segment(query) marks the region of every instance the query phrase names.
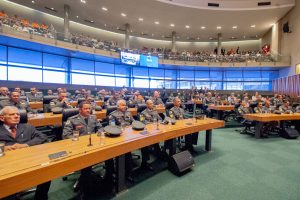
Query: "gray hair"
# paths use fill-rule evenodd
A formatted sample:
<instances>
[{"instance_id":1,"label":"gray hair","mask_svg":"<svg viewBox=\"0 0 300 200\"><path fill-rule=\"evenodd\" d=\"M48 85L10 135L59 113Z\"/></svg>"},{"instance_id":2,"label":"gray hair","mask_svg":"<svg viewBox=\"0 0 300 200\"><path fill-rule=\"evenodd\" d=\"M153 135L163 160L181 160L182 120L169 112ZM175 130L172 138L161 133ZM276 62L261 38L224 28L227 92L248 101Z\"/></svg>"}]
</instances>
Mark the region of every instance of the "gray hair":
<instances>
[{"instance_id":1,"label":"gray hair","mask_svg":"<svg viewBox=\"0 0 300 200\"><path fill-rule=\"evenodd\" d=\"M1 116L5 115L8 111L9 110L18 110L19 111L17 107L13 106L6 106L0 110L0 114Z\"/></svg>"},{"instance_id":2,"label":"gray hair","mask_svg":"<svg viewBox=\"0 0 300 200\"><path fill-rule=\"evenodd\" d=\"M121 103L124 103L126 106L126 101L122 99L121 99L117 101L117 107L119 107Z\"/></svg>"}]
</instances>

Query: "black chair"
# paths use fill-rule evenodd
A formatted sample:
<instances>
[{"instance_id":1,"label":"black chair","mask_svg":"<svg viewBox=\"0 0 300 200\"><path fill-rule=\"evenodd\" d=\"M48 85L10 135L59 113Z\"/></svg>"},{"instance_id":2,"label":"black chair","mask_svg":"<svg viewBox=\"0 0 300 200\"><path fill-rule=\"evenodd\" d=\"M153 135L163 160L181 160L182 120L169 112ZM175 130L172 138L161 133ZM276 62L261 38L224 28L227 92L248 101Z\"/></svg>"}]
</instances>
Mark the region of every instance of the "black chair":
<instances>
[{"instance_id":1,"label":"black chair","mask_svg":"<svg viewBox=\"0 0 300 200\"><path fill-rule=\"evenodd\" d=\"M78 107L80 103L86 100L85 98L78 98L77 101L78 105L77 103L77 107Z\"/></svg>"},{"instance_id":2,"label":"black chair","mask_svg":"<svg viewBox=\"0 0 300 200\"><path fill-rule=\"evenodd\" d=\"M138 104L137 107L137 113L140 113L145 110L147 106L145 105L147 104Z\"/></svg>"},{"instance_id":3,"label":"black chair","mask_svg":"<svg viewBox=\"0 0 300 200\"><path fill-rule=\"evenodd\" d=\"M108 106L106 109L107 113L106 111L107 118L113 111L117 110L117 106Z\"/></svg>"},{"instance_id":4,"label":"black chair","mask_svg":"<svg viewBox=\"0 0 300 200\"><path fill-rule=\"evenodd\" d=\"M135 95L126 95L124 99L126 101L127 101Z\"/></svg>"},{"instance_id":5,"label":"black chair","mask_svg":"<svg viewBox=\"0 0 300 200\"><path fill-rule=\"evenodd\" d=\"M108 99L112 97L113 96L111 96L108 95L104 97L104 102L107 102Z\"/></svg>"},{"instance_id":6,"label":"black chair","mask_svg":"<svg viewBox=\"0 0 300 200\"><path fill-rule=\"evenodd\" d=\"M47 113L51 111L50 108L49 103L50 105L50 103L53 99L57 99L59 97L57 96L44 96L43 99L43 109L44 113Z\"/></svg>"},{"instance_id":7,"label":"black chair","mask_svg":"<svg viewBox=\"0 0 300 200\"><path fill-rule=\"evenodd\" d=\"M20 116L20 123L27 123L28 122L27 111L25 109L21 109L19 110Z\"/></svg>"},{"instance_id":8,"label":"black chair","mask_svg":"<svg viewBox=\"0 0 300 200\"><path fill-rule=\"evenodd\" d=\"M68 119L68 118L78 114L79 113L79 109L77 108L67 108L69 109L64 109L62 113L62 122L63 128L65 123Z\"/></svg>"},{"instance_id":9,"label":"black chair","mask_svg":"<svg viewBox=\"0 0 300 200\"><path fill-rule=\"evenodd\" d=\"M257 107L258 103L257 102L253 102L251 103L250 103L249 107L250 113L254 113L254 108Z\"/></svg>"},{"instance_id":10,"label":"black chair","mask_svg":"<svg viewBox=\"0 0 300 200\"><path fill-rule=\"evenodd\" d=\"M165 107L165 111L167 116L169 116L169 111L173 106L174 108L174 103L172 102L166 102ZM160 116L162 117L161 114ZM163 119L164 121L164 118Z\"/></svg>"}]
</instances>

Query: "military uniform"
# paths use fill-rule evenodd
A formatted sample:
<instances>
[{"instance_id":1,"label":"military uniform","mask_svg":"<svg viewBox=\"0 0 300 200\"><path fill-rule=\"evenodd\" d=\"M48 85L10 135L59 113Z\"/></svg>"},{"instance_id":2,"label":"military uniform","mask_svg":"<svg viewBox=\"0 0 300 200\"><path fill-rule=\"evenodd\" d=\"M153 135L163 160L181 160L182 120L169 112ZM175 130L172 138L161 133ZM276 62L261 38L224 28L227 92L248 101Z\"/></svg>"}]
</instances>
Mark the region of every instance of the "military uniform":
<instances>
[{"instance_id":1,"label":"military uniform","mask_svg":"<svg viewBox=\"0 0 300 200\"><path fill-rule=\"evenodd\" d=\"M297 106L295 109L295 113L300 113L300 106Z\"/></svg>"},{"instance_id":2,"label":"military uniform","mask_svg":"<svg viewBox=\"0 0 300 200\"><path fill-rule=\"evenodd\" d=\"M140 117L140 121L146 124L154 122L154 119L161 120L163 119L159 116L159 115L157 111L152 109L153 110L151 110L147 108L142 112L141 111Z\"/></svg>"},{"instance_id":3,"label":"military uniform","mask_svg":"<svg viewBox=\"0 0 300 200\"><path fill-rule=\"evenodd\" d=\"M279 112L284 113L290 113L288 114L293 113L292 107L290 106L287 107L283 105L282 105L278 108Z\"/></svg>"},{"instance_id":4,"label":"military uniform","mask_svg":"<svg viewBox=\"0 0 300 200\"><path fill-rule=\"evenodd\" d=\"M76 101L78 99L83 99L84 98L85 100L86 96L87 95L84 95L80 93L81 94L77 94L75 97Z\"/></svg>"},{"instance_id":5,"label":"military uniform","mask_svg":"<svg viewBox=\"0 0 300 200\"><path fill-rule=\"evenodd\" d=\"M196 145L197 145L198 137L198 132L186 135L185 136L185 148L191 151L193 151L193 144ZM174 106L174 107L169 110L169 117L173 119L180 120L187 118L184 115L184 110L182 108Z\"/></svg>"},{"instance_id":6,"label":"military uniform","mask_svg":"<svg viewBox=\"0 0 300 200\"><path fill-rule=\"evenodd\" d=\"M242 115L246 114L250 114L250 112L249 107L246 107L240 106L238 109L239 114Z\"/></svg>"},{"instance_id":7,"label":"military uniform","mask_svg":"<svg viewBox=\"0 0 300 200\"><path fill-rule=\"evenodd\" d=\"M51 109L55 107L66 108L72 108L72 106L67 104L66 102L61 102L61 101L57 99L54 99L50 101L50 107Z\"/></svg>"},{"instance_id":8,"label":"military uniform","mask_svg":"<svg viewBox=\"0 0 300 200\"><path fill-rule=\"evenodd\" d=\"M108 99L106 103L106 106L116 106L118 101L121 100L119 99L121 98L117 99L113 97L112 97Z\"/></svg>"},{"instance_id":9,"label":"military uniform","mask_svg":"<svg viewBox=\"0 0 300 200\"><path fill-rule=\"evenodd\" d=\"M275 107L273 106L268 106L270 107L263 106L262 111L263 109L263 113L273 113L275 111Z\"/></svg>"},{"instance_id":10,"label":"military uniform","mask_svg":"<svg viewBox=\"0 0 300 200\"><path fill-rule=\"evenodd\" d=\"M28 102L20 100L20 101L16 103L10 100L2 100L4 101L0 101L0 110L6 106L14 106L18 108L19 109L25 110L29 113L30 111L30 113L34 111L30 108L30 107L28 103Z\"/></svg>"},{"instance_id":11,"label":"military uniform","mask_svg":"<svg viewBox=\"0 0 300 200\"><path fill-rule=\"evenodd\" d=\"M39 102L43 101L43 95L40 93L38 93L34 94L30 93L26 95L29 102Z\"/></svg>"},{"instance_id":12,"label":"military uniform","mask_svg":"<svg viewBox=\"0 0 300 200\"><path fill-rule=\"evenodd\" d=\"M98 100L104 101L105 95L101 94L97 94L96 97L97 101Z\"/></svg>"},{"instance_id":13,"label":"military uniform","mask_svg":"<svg viewBox=\"0 0 300 200\"><path fill-rule=\"evenodd\" d=\"M255 107L254 110L255 113L264 113L264 111L263 107Z\"/></svg>"},{"instance_id":14,"label":"military uniform","mask_svg":"<svg viewBox=\"0 0 300 200\"><path fill-rule=\"evenodd\" d=\"M79 114L78 114L69 118L65 124L63 132L63 137L64 139L72 137L73 131L74 130L78 129L80 135L85 135L89 133L94 133L103 128L100 122L98 121L97 120L95 115L91 115L86 118L85 118Z\"/></svg>"},{"instance_id":15,"label":"military uniform","mask_svg":"<svg viewBox=\"0 0 300 200\"><path fill-rule=\"evenodd\" d=\"M130 112L131 111L120 112L122 111L116 110L112 112L109 116L109 124L110 122L110 125L113 120L115 121L115 125L120 126L124 123L127 126L131 125L134 120Z\"/></svg>"},{"instance_id":16,"label":"military uniform","mask_svg":"<svg viewBox=\"0 0 300 200\"><path fill-rule=\"evenodd\" d=\"M145 100L140 98L135 98L135 96L133 96L133 97L129 99L128 104L135 105L135 106L139 104L144 104L145 102Z\"/></svg>"},{"instance_id":17,"label":"military uniform","mask_svg":"<svg viewBox=\"0 0 300 200\"><path fill-rule=\"evenodd\" d=\"M151 97L150 99L153 103L153 105L160 105L160 104L164 105L164 104L161 98L157 98Z\"/></svg>"}]
</instances>

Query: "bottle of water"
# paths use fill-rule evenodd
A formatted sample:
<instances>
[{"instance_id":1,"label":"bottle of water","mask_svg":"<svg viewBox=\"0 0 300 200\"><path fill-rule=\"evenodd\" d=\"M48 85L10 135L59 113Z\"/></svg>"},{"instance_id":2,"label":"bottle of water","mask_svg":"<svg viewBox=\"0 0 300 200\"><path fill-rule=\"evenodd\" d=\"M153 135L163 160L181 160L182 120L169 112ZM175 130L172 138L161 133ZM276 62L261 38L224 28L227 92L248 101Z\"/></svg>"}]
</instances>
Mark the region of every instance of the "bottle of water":
<instances>
[{"instance_id":1,"label":"bottle of water","mask_svg":"<svg viewBox=\"0 0 300 200\"><path fill-rule=\"evenodd\" d=\"M106 145L105 144L105 134L106 133L102 132L100 134L100 146Z\"/></svg>"},{"instance_id":2,"label":"bottle of water","mask_svg":"<svg viewBox=\"0 0 300 200\"><path fill-rule=\"evenodd\" d=\"M111 126L115 126L116 124L114 117L112 120L111 118L110 124Z\"/></svg>"}]
</instances>

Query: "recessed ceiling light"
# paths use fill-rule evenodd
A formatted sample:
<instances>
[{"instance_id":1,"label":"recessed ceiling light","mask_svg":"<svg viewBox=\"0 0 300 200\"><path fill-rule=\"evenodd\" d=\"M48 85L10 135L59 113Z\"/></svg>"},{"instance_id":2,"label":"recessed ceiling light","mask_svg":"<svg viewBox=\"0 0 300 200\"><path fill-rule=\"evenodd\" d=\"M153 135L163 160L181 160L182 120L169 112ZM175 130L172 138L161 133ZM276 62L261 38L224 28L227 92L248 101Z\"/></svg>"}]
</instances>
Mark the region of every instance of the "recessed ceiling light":
<instances>
[{"instance_id":1,"label":"recessed ceiling light","mask_svg":"<svg viewBox=\"0 0 300 200\"><path fill-rule=\"evenodd\" d=\"M76 16L76 18L79 18L79 16Z\"/></svg>"},{"instance_id":2,"label":"recessed ceiling light","mask_svg":"<svg viewBox=\"0 0 300 200\"><path fill-rule=\"evenodd\" d=\"M244 40L246 37L247 36L243 36Z\"/></svg>"},{"instance_id":3,"label":"recessed ceiling light","mask_svg":"<svg viewBox=\"0 0 300 200\"><path fill-rule=\"evenodd\" d=\"M214 38L211 37L208 39L212 40Z\"/></svg>"},{"instance_id":4,"label":"recessed ceiling light","mask_svg":"<svg viewBox=\"0 0 300 200\"><path fill-rule=\"evenodd\" d=\"M171 28L172 27L176 26L174 24L170 24Z\"/></svg>"},{"instance_id":5,"label":"recessed ceiling light","mask_svg":"<svg viewBox=\"0 0 300 200\"><path fill-rule=\"evenodd\" d=\"M52 10L54 10L53 6L51 9Z\"/></svg>"},{"instance_id":6,"label":"recessed ceiling light","mask_svg":"<svg viewBox=\"0 0 300 200\"><path fill-rule=\"evenodd\" d=\"M200 40L199 36L198 38L197 36L197 40Z\"/></svg>"},{"instance_id":7,"label":"recessed ceiling light","mask_svg":"<svg viewBox=\"0 0 300 200\"><path fill-rule=\"evenodd\" d=\"M126 17L127 15L125 13L121 13L121 16Z\"/></svg>"},{"instance_id":8,"label":"recessed ceiling light","mask_svg":"<svg viewBox=\"0 0 300 200\"><path fill-rule=\"evenodd\" d=\"M94 23L94 21L92 20L89 22Z\"/></svg>"},{"instance_id":9,"label":"recessed ceiling light","mask_svg":"<svg viewBox=\"0 0 300 200\"><path fill-rule=\"evenodd\" d=\"M102 7L103 12L104 11L105 11L109 10L105 7Z\"/></svg>"},{"instance_id":10,"label":"recessed ceiling light","mask_svg":"<svg viewBox=\"0 0 300 200\"><path fill-rule=\"evenodd\" d=\"M201 29L205 29L206 27L205 26L201 26Z\"/></svg>"},{"instance_id":11,"label":"recessed ceiling light","mask_svg":"<svg viewBox=\"0 0 300 200\"><path fill-rule=\"evenodd\" d=\"M188 25L186 25L185 28L189 29L191 27Z\"/></svg>"},{"instance_id":12,"label":"recessed ceiling light","mask_svg":"<svg viewBox=\"0 0 300 200\"><path fill-rule=\"evenodd\" d=\"M252 25L249 27L254 28L256 27L256 25Z\"/></svg>"},{"instance_id":13,"label":"recessed ceiling light","mask_svg":"<svg viewBox=\"0 0 300 200\"><path fill-rule=\"evenodd\" d=\"M36 3L34 2L36 1L31 1L32 4Z\"/></svg>"},{"instance_id":14,"label":"recessed ceiling light","mask_svg":"<svg viewBox=\"0 0 300 200\"><path fill-rule=\"evenodd\" d=\"M154 23L158 25L159 23L159 21L155 21Z\"/></svg>"},{"instance_id":15,"label":"recessed ceiling light","mask_svg":"<svg viewBox=\"0 0 300 200\"><path fill-rule=\"evenodd\" d=\"M231 28L236 29L237 29L237 26L234 26Z\"/></svg>"},{"instance_id":16,"label":"recessed ceiling light","mask_svg":"<svg viewBox=\"0 0 300 200\"><path fill-rule=\"evenodd\" d=\"M143 18L138 18L139 21L143 21Z\"/></svg>"},{"instance_id":17,"label":"recessed ceiling light","mask_svg":"<svg viewBox=\"0 0 300 200\"><path fill-rule=\"evenodd\" d=\"M154 35L152 32L151 36L153 37Z\"/></svg>"},{"instance_id":18,"label":"recessed ceiling light","mask_svg":"<svg viewBox=\"0 0 300 200\"><path fill-rule=\"evenodd\" d=\"M221 29L222 27L221 26L217 26L217 29Z\"/></svg>"},{"instance_id":19,"label":"recessed ceiling light","mask_svg":"<svg viewBox=\"0 0 300 200\"><path fill-rule=\"evenodd\" d=\"M85 5L86 1L87 0L80 0L82 4L83 2Z\"/></svg>"}]
</instances>

